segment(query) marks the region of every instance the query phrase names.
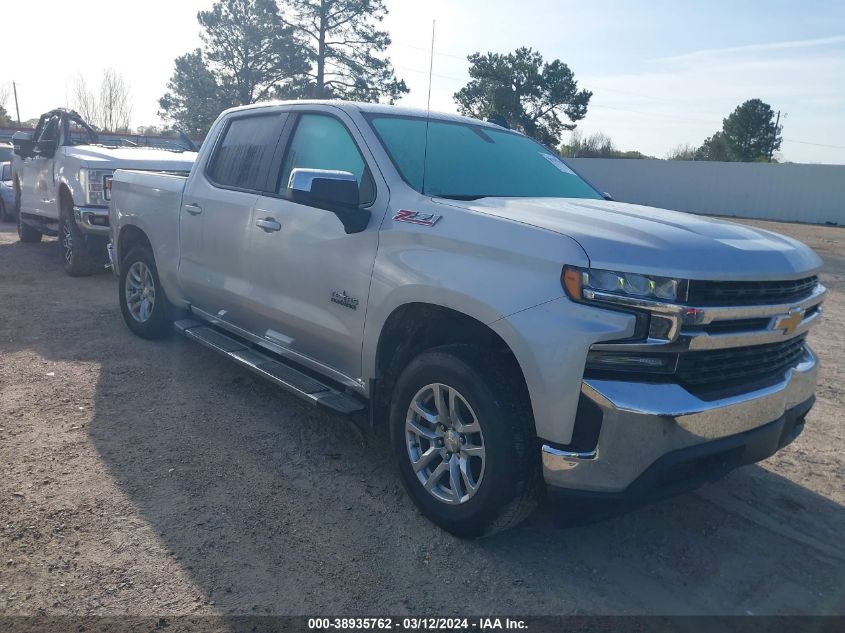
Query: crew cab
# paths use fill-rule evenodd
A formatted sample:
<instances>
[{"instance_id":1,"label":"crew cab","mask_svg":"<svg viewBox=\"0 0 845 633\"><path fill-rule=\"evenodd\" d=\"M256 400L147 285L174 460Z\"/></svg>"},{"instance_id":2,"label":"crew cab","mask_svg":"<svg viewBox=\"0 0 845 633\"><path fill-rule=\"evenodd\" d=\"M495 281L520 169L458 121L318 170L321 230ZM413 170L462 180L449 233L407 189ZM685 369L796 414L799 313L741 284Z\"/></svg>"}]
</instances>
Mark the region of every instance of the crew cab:
<instances>
[{"instance_id":1,"label":"crew cab","mask_svg":"<svg viewBox=\"0 0 845 633\"><path fill-rule=\"evenodd\" d=\"M512 526L528 514L545 489L560 497L564 512L589 499L637 503L687 490L741 465L768 457L800 434L813 401L818 363L806 340L827 290L818 282L819 259L811 249L785 236L729 222L608 200L549 149L514 131L473 119L381 105L315 101L262 104L228 110L218 117L189 177L118 170L115 175L110 211L113 268L119 279L119 300L125 324L141 338L159 338L174 329L311 403L342 415L367 415L374 426L388 429L398 471L410 496L426 516L454 534L476 537Z\"/></svg>"},{"instance_id":2,"label":"crew cab","mask_svg":"<svg viewBox=\"0 0 845 633\"><path fill-rule=\"evenodd\" d=\"M106 247L109 232L108 213L111 180L114 169L125 168L188 174L196 156L195 151L124 147L106 143L95 130L76 113L65 109L56 109L41 116L34 132L17 132L13 137L12 177L14 196L13 213L16 217L20 242L39 242L43 235L58 236L65 271L72 276L89 275L104 269L107 262Z\"/></svg>"}]
</instances>

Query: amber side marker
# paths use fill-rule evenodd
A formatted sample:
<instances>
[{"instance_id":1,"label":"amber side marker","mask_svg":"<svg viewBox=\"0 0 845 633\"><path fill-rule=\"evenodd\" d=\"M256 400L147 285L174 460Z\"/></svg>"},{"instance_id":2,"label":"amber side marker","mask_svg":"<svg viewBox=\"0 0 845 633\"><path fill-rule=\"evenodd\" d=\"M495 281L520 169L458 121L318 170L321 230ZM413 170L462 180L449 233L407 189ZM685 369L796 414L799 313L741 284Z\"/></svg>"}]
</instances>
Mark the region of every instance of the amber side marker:
<instances>
[{"instance_id":1,"label":"amber side marker","mask_svg":"<svg viewBox=\"0 0 845 633\"><path fill-rule=\"evenodd\" d=\"M562 272L561 277L562 284L570 297L576 300L582 300L582 291L582 272L576 269L565 267Z\"/></svg>"}]
</instances>

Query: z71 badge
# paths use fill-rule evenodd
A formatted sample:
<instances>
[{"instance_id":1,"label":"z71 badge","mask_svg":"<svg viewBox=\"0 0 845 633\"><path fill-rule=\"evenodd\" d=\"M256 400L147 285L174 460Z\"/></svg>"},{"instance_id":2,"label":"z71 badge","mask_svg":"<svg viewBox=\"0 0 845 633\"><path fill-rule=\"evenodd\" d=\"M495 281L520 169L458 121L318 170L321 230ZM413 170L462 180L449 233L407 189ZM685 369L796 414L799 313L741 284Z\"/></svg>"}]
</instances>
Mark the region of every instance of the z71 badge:
<instances>
[{"instance_id":1,"label":"z71 badge","mask_svg":"<svg viewBox=\"0 0 845 633\"><path fill-rule=\"evenodd\" d=\"M393 220L430 227L435 225L440 220L442 216L433 214L423 214L415 211L405 210L401 210L393 216Z\"/></svg>"}]
</instances>

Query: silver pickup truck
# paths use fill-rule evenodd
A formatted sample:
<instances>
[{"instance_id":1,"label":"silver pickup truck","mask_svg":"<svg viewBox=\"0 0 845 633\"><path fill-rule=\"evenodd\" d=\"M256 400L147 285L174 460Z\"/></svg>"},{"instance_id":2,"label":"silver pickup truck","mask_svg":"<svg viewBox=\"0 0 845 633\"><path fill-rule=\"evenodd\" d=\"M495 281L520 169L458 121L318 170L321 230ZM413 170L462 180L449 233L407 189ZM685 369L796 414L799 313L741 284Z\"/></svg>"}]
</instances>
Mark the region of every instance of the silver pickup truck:
<instances>
[{"instance_id":1,"label":"silver pickup truck","mask_svg":"<svg viewBox=\"0 0 845 633\"><path fill-rule=\"evenodd\" d=\"M368 415L373 425L388 429L402 482L424 515L453 533L470 537L508 528L527 515L545 489L560 497L564 513L591 499L633 504L686 490L739 466L769 457L800 434L814 399L818 363L806 340L827 291L818 283L819 258L805 245L775 233L681 213L609 201L552 152L521 134L473 119L379 105L336 102L290 102L235 108L219 116L188 178L131 171L116 171L110 210L112 256L124 321L139 337L156 338L175 330L314 404L344 415Z\"/></svg>"}]
</instances>

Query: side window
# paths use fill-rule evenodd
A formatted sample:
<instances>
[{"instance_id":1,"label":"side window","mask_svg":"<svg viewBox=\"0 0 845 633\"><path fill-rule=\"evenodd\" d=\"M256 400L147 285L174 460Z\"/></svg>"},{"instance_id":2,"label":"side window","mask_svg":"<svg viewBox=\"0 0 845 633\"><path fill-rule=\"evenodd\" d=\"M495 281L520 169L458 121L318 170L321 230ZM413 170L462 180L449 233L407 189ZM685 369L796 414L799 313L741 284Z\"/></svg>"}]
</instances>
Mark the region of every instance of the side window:
<instances>
[{"instance_id":1,"label":"side window","mask_svg":"<svg viewBox=\"0 0 845 633\"><path fill-rule=\"evenodd\" d=\"M44 127L47 123L49 119L45 116L42 116L39 120L33 133L33 140L37 141L43 131Z\"/></svg>"},{"instance_id":2,"label":"side window","mask_svg":"<svg viewBox=\"0 0 845 633\"><path fill-rule=\"evenodd\" d=\"M360 189L361 205L371 204L375 198L375 190L371 174L350 133L340 121L331 116L316 114L306 114L301 116L297 124L284 161L277 187L277 193L283 194L287 188L291 172L296 168L305 168L348 171L357 178Z\"/></svg>"},{"instance_id":3,"label":"side window","mask_svg":"<svg viewBox=\"0 0 845 633\"><path fill-rule=\"evenodd\" d=\"M41 130L39 135L36 139L37 142L48 141L53 141L57 140L58 134L59 117L55 116L49 119Z\"/></svg>"},{"instance_id":4,"label":"side window","mask_svg":"<svg viewBox=\"0 0 845 633\"><path fill-rule=\"evenodd\" d=\"M259 191L264 190L281 129L286 115L281 116L276 112L272 114L243 117L232 119L228 125L210 161L207 173L210 180L220 186Z\"/></svg>"}]
</instances>

